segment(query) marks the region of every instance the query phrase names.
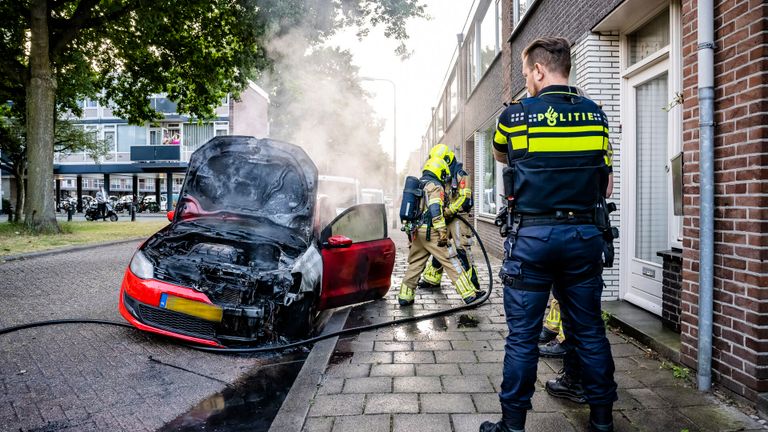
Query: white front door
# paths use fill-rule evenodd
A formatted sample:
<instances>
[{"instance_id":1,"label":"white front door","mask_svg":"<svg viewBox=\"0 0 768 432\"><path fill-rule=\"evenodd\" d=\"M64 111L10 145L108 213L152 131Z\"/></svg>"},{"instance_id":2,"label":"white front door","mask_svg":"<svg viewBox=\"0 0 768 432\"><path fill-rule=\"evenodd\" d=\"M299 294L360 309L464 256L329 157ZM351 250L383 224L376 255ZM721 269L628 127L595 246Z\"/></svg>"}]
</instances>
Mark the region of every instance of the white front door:
<instances>
[{"instance_id":1,"label":"white front door","mask_svg":"<svg viewBox=\"0 0 768 432\"><path fill-rule=\"evenodd\" d=\"M657 256L657 252L669 249L669 149L669 115L663 108L667 105L669 84L667 61L662 62L629 78L626 83L629 113L626 117L627 122L624 141L629 157L624 159L626 172L624 193L628 220L624 227L624 234L627 241L625 250L628 255L628 278L624 292L624 299L660 316L662 305L662 258Z\"/></svg>"}]
</instances>

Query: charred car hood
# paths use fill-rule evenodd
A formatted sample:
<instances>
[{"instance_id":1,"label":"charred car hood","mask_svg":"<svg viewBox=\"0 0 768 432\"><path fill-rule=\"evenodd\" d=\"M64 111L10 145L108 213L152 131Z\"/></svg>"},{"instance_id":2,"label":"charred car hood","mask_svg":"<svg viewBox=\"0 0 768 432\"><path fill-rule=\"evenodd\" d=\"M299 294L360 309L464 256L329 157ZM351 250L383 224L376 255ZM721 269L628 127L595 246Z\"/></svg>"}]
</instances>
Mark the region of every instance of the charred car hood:
<instances>
[{"instance_id":1,"label":"charred car hood","mask_svg":"<svg viewBox=\"0 0 768 432\"><path fill-rule=\"evenodd\" d=\"M192 154L176 212L176 221L202 217L218 216L252 220L259 225L265 221L276 230L282 229L290 231L292 235L308 244L312 234L313 213L315 206L318 173L315 165L300 147L280 141L241 136L226 136L214 138Z\"/></svg>"}]
</instances>

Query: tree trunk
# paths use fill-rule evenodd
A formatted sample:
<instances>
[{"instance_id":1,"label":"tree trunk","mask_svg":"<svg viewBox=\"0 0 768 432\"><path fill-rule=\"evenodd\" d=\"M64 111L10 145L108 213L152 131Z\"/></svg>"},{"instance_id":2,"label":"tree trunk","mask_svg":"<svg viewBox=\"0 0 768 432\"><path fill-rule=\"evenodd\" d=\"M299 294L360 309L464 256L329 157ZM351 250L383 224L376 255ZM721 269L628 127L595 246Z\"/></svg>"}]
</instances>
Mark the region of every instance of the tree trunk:
<instances>
[{"instance_id":1,"label":"tree trunk","mask_svg":"<svg viewBox=\"0 0 768 432\"><path fill-rule=\"evenodd\" d=\"M16 181L16 204L15 204L13 220L15 222L20 222L25 202L25 193L24 180L23 169L19 172L18 170L13 173L14 177Z\"/></svg>"},{"instance_id":2,"label":"tree trunk","mask_svg":"<svg viewBox=\"0 0 768 432\"><path fill-rule=\"evenodd\" d=\"M27 118L27 144L26 148L28 165L27 175L28 181L27 189L30 193L26 200L24 212L26 225L35 232L60 233L55 215L53 185L54 106L55 102L56 83L49 56L49 37L48 20L49 14L47 0L31 0L30 5L30 32L29 79L26 86Z\"/></svg>"}]
</instances>

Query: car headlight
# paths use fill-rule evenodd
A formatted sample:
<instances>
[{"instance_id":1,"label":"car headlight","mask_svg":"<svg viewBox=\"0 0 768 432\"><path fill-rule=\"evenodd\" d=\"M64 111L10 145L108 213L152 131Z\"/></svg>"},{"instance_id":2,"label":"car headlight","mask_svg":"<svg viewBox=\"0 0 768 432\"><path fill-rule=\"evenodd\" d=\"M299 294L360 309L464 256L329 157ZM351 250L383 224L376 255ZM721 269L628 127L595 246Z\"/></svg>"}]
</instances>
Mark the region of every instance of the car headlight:
<instances>
[{"instance_id":1,"label":"car headlight","mask_svg":"<svg viewBox=\"0 0 768 432\"><path fill-rule=\"evenodd\" d=\"M154 266L141 251L137 251L134 255L130 263L129 267L131 272L138 277L142 279L149 279L153 278L154 272Z\"/></svg>"}]
</instances>

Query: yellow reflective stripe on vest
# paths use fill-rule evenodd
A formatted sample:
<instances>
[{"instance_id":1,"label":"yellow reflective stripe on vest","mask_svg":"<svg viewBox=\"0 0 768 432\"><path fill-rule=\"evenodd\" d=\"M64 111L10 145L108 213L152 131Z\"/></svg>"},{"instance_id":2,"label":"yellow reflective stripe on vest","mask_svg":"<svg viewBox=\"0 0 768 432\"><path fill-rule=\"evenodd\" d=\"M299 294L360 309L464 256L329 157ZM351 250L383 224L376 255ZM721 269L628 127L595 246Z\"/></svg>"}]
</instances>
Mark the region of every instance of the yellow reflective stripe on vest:
<instances>
[{"instance_id":1,"label":"yellow reflective stripe on vest","mask_svg":"<svg viewBox=\"0 0 768 432\"><path fill-rule=\"evenodd\" d=\"M501 145L506 145L507 143L507 137L502 133L498 130L496 130L494 137L494 142Z\"/></svg>"},{"instance_id":2,"label":"yellow reflective stripe on vest","mask_svg":"<svg viewBox=\"0 0 768 432\"><path fill-rule=\"evenodd\" d=\"M543 137L539 138L529 137L529 152L568 152L591 151L599 151L603 150L603 137L594 136L576 137L565 136L561 137Z\"/></svg>"},{"instance_id":3,"label":"yellow reflective stripe on vest","mask_svg":"<svg viewBox=\"0 0 768 432\"><path fill-rule=\"evenodd\" d=\"M527 125L521 125L512 127L508 127L500 123L499 122L498 127L498 128L507 133L512 133L525 131L527 129Z\"/></svg>"},{"instance_id":4,"label":"yellow reflective stripe on vest","mask_svg":"<svg viewBox=\"0 0 768 432\"><path fill-rule=\"evenodd\" d=\"M434 204L442 204L442 202L441 198L437 197L438 198L433 198L428 201L428 206L430 206Z\"/></svg>"},{"instance_id":5,"label":"yellow reflective stripe on vest","mask_svg":"<svg viewBox=\"0 0 768 432\"><path fill-rule=\"evenodd\" d=\"M529 130L529 134L544 133L568 133L591 132L603 132L607 134L608 130L605 126L599 125L589 125L585 126L566 126L544 127L531 127Z\"/></svg>"},{"instance_id":6,"label":"yellow reflective stripe on vest","mask_svg":"<svg viewBox=\"0 0 768 432\"><path fill-rule=\"evenodd\" d=\"M524 149L528 147L528 136L524 135L523 136L519 136L511 137L510 140L512 147L513 150L520 150Z\"/></svg>"}]
</instances>

